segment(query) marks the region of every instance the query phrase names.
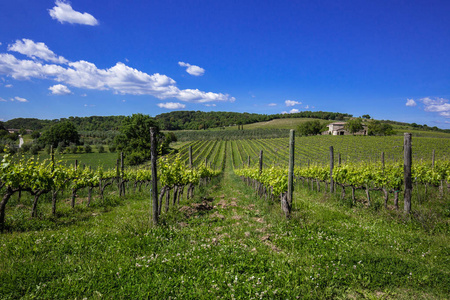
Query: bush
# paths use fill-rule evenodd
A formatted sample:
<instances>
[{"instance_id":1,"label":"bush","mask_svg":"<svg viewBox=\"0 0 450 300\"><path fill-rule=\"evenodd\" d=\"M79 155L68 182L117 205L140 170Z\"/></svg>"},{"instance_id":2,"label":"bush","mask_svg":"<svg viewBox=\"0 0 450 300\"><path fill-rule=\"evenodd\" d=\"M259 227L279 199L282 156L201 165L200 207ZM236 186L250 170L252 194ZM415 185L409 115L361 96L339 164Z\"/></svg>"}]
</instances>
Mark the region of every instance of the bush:
<instances>
[{"instance_id":1,"label":"bush","mask_svg":"<svg viewBox=\"0 0 450 300\"><path fill-rule=\"evenodd\" d=\"M31 143L24 143L20 149L20 151L24 153L29 152L29 151L31 148L33 144Z\"/></svg>"},{"instance_id":2,"label":"bush","mask_svg":"<svg viewBox=\"0 0 450 300\"><path fill-rule=\"evenodd\" d=\"M89 145L85 145L84 147L85 153L92 153L92 147L88 144Z\"/></svg>"},{"instance_id":3,"label":"bush","mask_svg":"<svg viewBox=\"0 0 450 300\"><path fill-rule=\"evenodd\" d=\"M37 144L33 144L29 150L30 154L35 155L37 155L41 149L41 147Z\"/></svg>"},{"instance_id":4,"label":"bush","mask_svg":"<svg viewBox=\"0 0 450 300\"><path fill-rule=\"evenodd\" d=\"M105 149L103 145L98 145L97 147L98 153L105 153Z\"/></svg>"},{"instance_id":5,"label":"bush","mask_svg":"<svg viewBox=\"0 0 450 300\"><path fill-rule=\"evenodd\" d=\"M114 145L110 145L109 147L109 151L112 153L116 152L116 146Z\"/></svg>"},{"instance_id":6,"label":"bush","mask_svg":"<svg viewBox=\"0 0 450 300\"><path fill-rule=\"evenodd\" d=\"M75 144L71 144L68 149L68 150L70 153L77 154L78 150L78 148Z\"/></svg>"}]
</instances>

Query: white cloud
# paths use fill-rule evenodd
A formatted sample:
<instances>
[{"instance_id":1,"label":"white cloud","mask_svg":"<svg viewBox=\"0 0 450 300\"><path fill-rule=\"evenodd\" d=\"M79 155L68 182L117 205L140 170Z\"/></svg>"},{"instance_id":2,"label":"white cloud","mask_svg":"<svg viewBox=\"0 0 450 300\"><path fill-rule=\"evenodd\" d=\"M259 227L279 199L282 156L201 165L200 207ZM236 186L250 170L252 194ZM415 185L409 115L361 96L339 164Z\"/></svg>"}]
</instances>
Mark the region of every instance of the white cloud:
<instances>
[{"instance_id":1,"label":"white cloud","mask_svg":"<svg viewBox=\"0 0 450 300\"><path fill-rule=\"evenodd\" d=\"M290 114L295 113L301 112L297 109L291 109L289 112Z\"/></svg>"},{"instance_id":2,"label":"white cloud","mask_svg":"<svg viewBox=\"0 0 450 300\"><path fill-rule=\"evenodd\" d=\"M5 87L10 88L14 87L13 86L12 84L8 84L6 85L5 86Z\"/></svg>"},{"instance_id":3,"label":"white cloud","mask_svg":"<svg viewBox=\"0 0 450 300\"><path fill-rule=\"evenodd\" d=\"M183 67L187 67L186 72L194 76L201 76L204 74L205 70L202 68L198 66L189 64L189 63L182 62L178 62L179 65Z\"/></svg>"},{"instance_id":4,"label":"white cloud","mask_svg":"<svg viewBox=\"0 0 450 300\"><path fill-rule=\"evenodd\" d=\"M51 94L58 95L67 95L72 93L68 87L64 85L60 84L59 84L49 87L49 90L53 93Z\"/></svg>"},{"instance_id":5,"label":"white cloud","mask_svg":"<svg viewBox=\"0 0 450 300\"><path fill-rule=\"evenodd\" d=\"M20 102L28 102L28 100L24 98L16 96L17 97L15 97L12 99L10 100L15 101L13 100Z\"/></svg>"},{"instance_id":6,"label":"white cloud","mask_svg":"<svg viewBox=\"0 0 450 300\"><path fill-rule=\"evenodd\" d=\"M119 62L114 66L108 69L99 69L93 63L82 60L74 62L69 62L64 66L53 64L46 64L38 61L17 59L15 56L7 53L0 53L0 75L8 75L15 79L23 80L32 78L47 79L51 79L63 84L79 88L99 90L110 90L117 94L146 95L150 95L160 99L175 98L182 101L197 103L204 103L218 101L227 101L234 102L235 98L227 94L208 92L201 91L197 89L188 89L180 90L176 85L176 81L165 75L157 73L150 75ZM62 62L60 59L54 59L58 57L43 44L49 55L48 60ZM40 55L42 59L43 54Z\"/></svg>"},{"instance_id":7,"label":"white cloud","mask_svg":"<svg viewBox=\"0 0 450 300\"><path fill-rule=\"evenodd\" d=\"M433 99L432 99L428 97L418 100L424 104L424 110L428 112L436 112L441 116L448 118L450 118L450 104L448 99L440 98L437 97Z\"/></svg>"},{"instance_id":8,"label":"white cloud","mask_svg":"<svg viewBox=\"0 0 450 300\"><path fill-rule=\"evenodd\" d=\"M174 109L181 109L186 107L187 106L181 103L168 102L166 103L158 103L157 106L161 107L159 108Z\"/></svg>"},{"instance_id":9,"label":"white cloud","mask_svg":"<svg viewBox=\"0 0 450 300\"><path fill-rule=\"evenodd\" d=\"M8 46L8 51L14 51L25 55L33 59L39 58L50 62L56 63L63 64L68 62L64 57L58 56L52 51L42 42L35 43L34 41L27 39L22 39L22 41L18 40L13 44Z\"/></svg>"},{"instance_id":10,"label":"white cloud","mask_svg":"<svg viewBox=\"0 0 450 300\"><path fill-rule=\"evenodd\" d=\"M1 97L0 98L0 102L7 102L7 100L6 100Z\"/></svg>"},{"instance_id":11,"label":"white cloud","mask_svg":"<svg viewBox=\"0 0 450 300\"><path fill-rule=\"evenodd\" d=\"M62 23L78 24L89 25L93 26L98 25L97 19L90 14L85 12L81 13L73 10L69 2L66 2L62 0L56 0L56 6L51 9L49 9L49 13L52 18Z\"/></svg>"},{"instance_id":12,"label":"white cloud","mask_svg":"<svg viewBox=\"0 0 450 300\"><path fill-rule=\"evenodd\" d=\"M216 107L216 104L204 104L204 106L209 107Z\"/></svg>"},{"instance_id":13,"label":"white cloud","mask_svg":"<svg viewBox=\"0 0 450 300\"><path fill-rule=\"evenodd\" d=\"M277 106L277 104L275 103L269 103L268 106Z\"/></svg>"},{"instance_id":14,"label":"white cloud","mask_svg":"<svg viewBox=\"0 0 450 300\"><path fill-rule=\"evenodd\" d=\"M296 105L298 105L302 104L301 102L290 100L285 100L285 105L288 107Z\"/></svg>"},{"instance_id":15,"label":"white cloud","mask_svg":"<svg viewBox=\"0 0 450 300\"><path fill-rule=\"evenodd\" d=\"M417 103L412 99L407 99L406 106L408 106L413 107L417 105Z\"/></svg>"},{"instance_id":16,"label":"white cloud","mask_svg":"<svg viewBox=\"0 0 450 300\"><path fill-rule=\"evenodd\" d=\"M84 93L79 96L83 97L87 97L87 95L88 94Z\"/></svg>"}]
</instances>

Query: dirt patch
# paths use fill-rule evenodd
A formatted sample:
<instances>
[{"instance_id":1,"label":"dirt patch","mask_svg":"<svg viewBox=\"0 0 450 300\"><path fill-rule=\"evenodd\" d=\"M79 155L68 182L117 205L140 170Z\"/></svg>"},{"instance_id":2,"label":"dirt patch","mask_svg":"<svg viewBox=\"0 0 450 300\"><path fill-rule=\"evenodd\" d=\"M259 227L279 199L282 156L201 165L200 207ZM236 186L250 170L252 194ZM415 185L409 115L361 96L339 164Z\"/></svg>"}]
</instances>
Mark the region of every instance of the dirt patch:
<instances>
[{"instance_id":1,"label":"dirt patch","mask_svg":"<svg viewBox=\"0 0 450 300\"><path fill-rule=\"evenodd\" d=\"M219 201L215 207L226 208L228 205L226 201L222 199L222 200Z\"/></svg>"},{"instance_id":2,"label":"dirt patch","mask_svg":"<svg viewBox=\"0 0 450 300\"><path fill-rule=\"evenodd\" d=\"M227 233L223 233L225 234L218 235L217 238L219 240L221 240L225 238L229 238L231 236Z\"/></svg>"},{"instance_id":3,"label":"dirt patch","mask_svg":"<svg viewBox=\"0 0 450 300\"><path fill-rule=\"evenodd\" d=\"M222 220L226 217L224 215L220 214L216 211L217 212L215 212L212 214L210 216L211 219L217 218Z\"/></svg>"},{"instance_id":4,"label":"dirt patch","mask_svg":"<svg viewBox=\"0 0 450 300\"><path fill-rule=\"evenodd\" d=\"M238 206L236 202L237 201L231 201L229 205L229 206L233 207L237 207ZM234 197L233 199L235 199Z\"/></svg>"},{"instance_id":5,"label":"dirt patch","mask_svg":"<svg viewBox=\"0 0 450 300\"><path fill-rule=\"evenodd\" d=\"M268 234L260 238L262 242L263 241L269 241L271 236L272 235Z\"/></svg>"},{"instance_id":6,"label":"dirt patch","mask_svg":"<svg viewBox=\"0 0 450 300\"><path fill-rule=\"evenodd\" d=\"M179 208L179 211L184 213L187 218L196 213L202 211L207 211L213 209L213 208L208 201L205 200L200 203L193 203L189 206L183 206Z\"/></svg>"},{"instance_id":7,"label":"dirt patch","mask_svg":"<svg viewBox=\"0 0 450 300\"><path fill-rule=\"evenodd\" d=\"M253 220L257 222L262 224L265 223L264 219L262 218L258 218L254 217Z\"/></svg>"},{"instance_id":8,"label":"dirt patch","mask_svg":"<svg viewBox=\"0 0 450 300\"><path fill-rule=\"evenodd\" d=\"M235 215L231 217L232 219L237 220L241 220L242 218L242 217L238 215Z\"/></svg>"},{"instance_id":9,"label":"dirt patch","mask_svg":"<svg viewBox=\"0 0 450 300\"><path fill-rule=\"evenodd\" d=\"M271 248L271 250L278 253L282 251L282 250L277 247L274 245L269 241L265 241L265 245L266 245Z\"/></svg>"}]
</instances>

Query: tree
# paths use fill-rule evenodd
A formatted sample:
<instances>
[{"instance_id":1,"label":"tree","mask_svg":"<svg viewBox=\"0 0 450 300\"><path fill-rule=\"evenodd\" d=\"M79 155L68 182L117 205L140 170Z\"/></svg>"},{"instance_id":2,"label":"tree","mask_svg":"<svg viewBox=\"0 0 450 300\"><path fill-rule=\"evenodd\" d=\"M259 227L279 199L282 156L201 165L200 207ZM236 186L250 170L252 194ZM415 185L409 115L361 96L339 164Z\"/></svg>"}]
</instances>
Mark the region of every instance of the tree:
<instances>
[{"instance_id":1,"label":"tree","mask_svg":"<svg viewBox=\"0 0 450 300\"><path fill-rule=\"evenodd\" d=\"M347 122L344 127L346 130L353 134L353 135L359 131L363 130L364 128L362 124L362 120L359 118L355 118L357 119L352 119L348 121Z\"/></svg>"},{"instance_id":2,"label":"tree","mask_svg":"<svg viewBox=\"0 0 450 300\"><path fill-rule=\"evenodd\" d=\"M389 135L393 135L394 133L392 125L384 123L382 123L379 121L371 121L368 125L368 135L382 135L384 136Z\"/></svg>"},{"instance_id":3,"label":"tree","mask_svg":"<svg viewBox=\"0 0 450 300\"><path fill-rule=\"evenodd\" d=\"M52 145L55 149L59 143L62 142L67 145L72 144L70 143L79 144L80 142L80 137L75 127L72 123L68 122L62 122L56 124L52 126L43 133L40 139L43 143L47 145Z\"/></svg>"},{"instance_id":4,"label":"tree","mask_svg":"<svg viewBox=\"0 0 450 300\"><path fill-rule=\"evenodd\" d=\"M164 135L160 132L156 122L154 119L147 115L139 114L134 114L130 117L125 117L122 122L122 125L120 129L120 135L116 136L114 143L117 149L125 153L125 159L128 164L134 165L142 163L147 160L149 160L151 156L150 149L151 144L150 139L150 127L157 127L157 134L160 141L164 138Z\"/></svg>"},{"instance_id":5,"label":"tree","mask_svg":"<svg viewBox=\"0 0 450 300\"><path fill-rule=\"evenodd\" d=\"M371 119L370 115L368 114L364 114L366 115L362 115L362 118L367 119Z\"/></svg>"},{"instance_id":6,"label":"tree","mask_svg":"<svg viewBox=\"0 0 450 300\"><path fill-rule=\"evenodd\" d=\"M303 123L301 123L298 127L298 131L299 135L306 135L304 136L312 135L316 135L322 132L323 127L319 120L315 120L311 121L307 121Z\"/></svg>"},{"instance_id":7,"label":"tree","mask_svg":"<svg viewBox=\"0 0 450 300\"><path fill-rule=\"evenodd\" d=\"M40 136L41 135L39 131L37 130L36 130L31 133L31 137L34 139L38 139Z\"/></svg>"}]
</instances>

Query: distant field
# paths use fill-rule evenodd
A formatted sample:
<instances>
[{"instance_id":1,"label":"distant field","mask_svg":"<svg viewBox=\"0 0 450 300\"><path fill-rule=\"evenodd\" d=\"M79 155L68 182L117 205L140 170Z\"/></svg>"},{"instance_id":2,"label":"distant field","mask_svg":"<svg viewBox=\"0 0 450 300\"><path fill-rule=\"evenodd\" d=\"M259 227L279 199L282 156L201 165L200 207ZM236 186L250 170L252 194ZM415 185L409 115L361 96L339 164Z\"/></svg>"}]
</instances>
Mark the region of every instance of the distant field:
<instances>
[{"instance_id":1,"label":"distant field","mask_svg":"<svg viewBox=\"0 0 450 300\"><path fill-rule=\"evenodd\" d=\"M115 167L119 153L114 153L107 152L105 153L92 153L70 154L61 154L63 155L55 154L55 160L57 161L61 160L63 164L75 164L76 159L79 166L86 165L84 166L89 166L95 169L99 167L102 167L106 169ZM47 154L40 154L38 159L48 159L50 156Z\"/></svg>"},{"instance_id":2,"label":"distant field","mask_svg":"<svg viewBox=\"0 0 450 300\"><path fill-rule=\"evenodd\" d=\"M287 118L285 119L277 119L265 122L261 122L245 125L244 126L244 130L247 129L296 129L299 124L309 121L317 120L319 119L307 118ZM331 120L318 120L323 124L328 124L334 122ZM233 126L232 127L228 127L225 129L237 129L237 126Z\"/></svg>"}]
</instances>

